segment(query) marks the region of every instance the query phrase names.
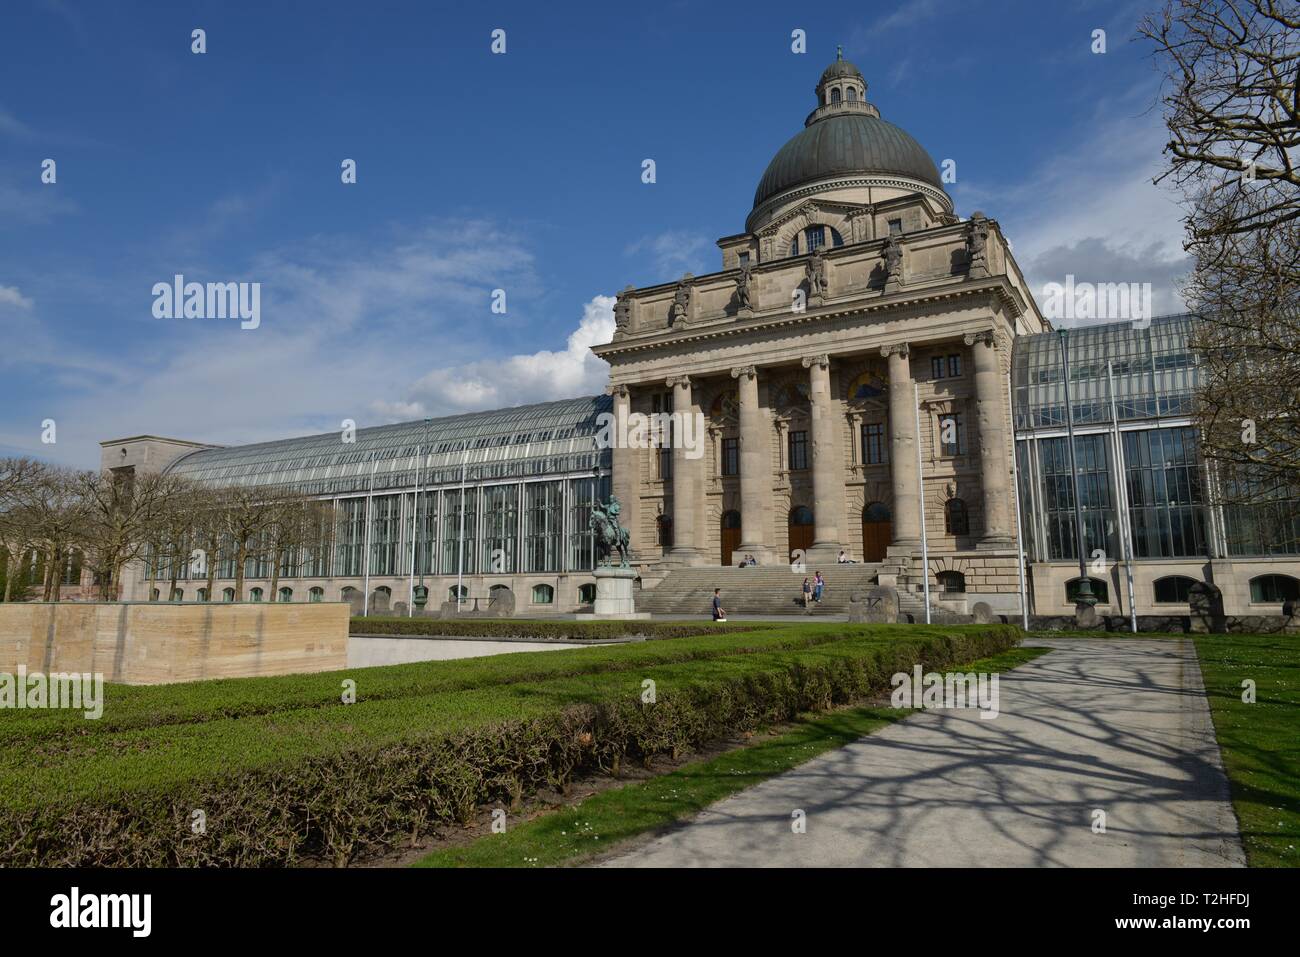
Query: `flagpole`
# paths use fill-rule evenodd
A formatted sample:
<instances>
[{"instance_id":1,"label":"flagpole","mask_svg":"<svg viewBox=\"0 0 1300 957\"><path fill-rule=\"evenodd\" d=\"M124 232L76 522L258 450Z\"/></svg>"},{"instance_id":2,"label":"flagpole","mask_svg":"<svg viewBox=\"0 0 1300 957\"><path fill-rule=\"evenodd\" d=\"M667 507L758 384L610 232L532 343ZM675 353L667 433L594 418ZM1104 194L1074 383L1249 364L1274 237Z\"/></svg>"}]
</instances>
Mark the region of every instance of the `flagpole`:
<instances>
[{"instance_id":1,"label":"flagpole","mask_svg":"<svg viewBox=\"0 0 1300 957\"><path fill-rule=\"evenodd\" d=\"M926 625L931 624L931 616L928 559L928 539L925 515L923 473L919 408L919 385L914 381L914 405L916 444L918 471L918 498L922 551L922 572Z\"/></svg>"},{"instance_id":2,"label":"flagpole","mask_svg":"<svg viewBox=\"0 0 1300 957\"><path fill-rule=\"evenodd\" d=\"M1027 632L1029 628L1029 621L1025 567L1026 561L1023 542L1021 503L1019 493L1018 466L1014 399L1011 379L1009 375L1007 383L1009 405L1008 410L1011 419L1013 488L1016 519L1016 530L1018 563L1018 576L1022 613L1022 628Z\"/></svg>"},{"instance_id":3,"label":"flagpole","mask_svg":"<svg viewBox=\"0 0 1300 957\"><path fill-rule=\"evenodd\" d=\"M1107 378L1112 424L1112 436L1117 473L1117 509L1121 548L1126 570L1131 630L1134 634L1138 631L1135 601L1131 531L1126 483L1126 469L1122 444L1118 427L1117 405L1115 398L1112 368L1112 363L1107 361Z\"/></svg>"}]
</instances>

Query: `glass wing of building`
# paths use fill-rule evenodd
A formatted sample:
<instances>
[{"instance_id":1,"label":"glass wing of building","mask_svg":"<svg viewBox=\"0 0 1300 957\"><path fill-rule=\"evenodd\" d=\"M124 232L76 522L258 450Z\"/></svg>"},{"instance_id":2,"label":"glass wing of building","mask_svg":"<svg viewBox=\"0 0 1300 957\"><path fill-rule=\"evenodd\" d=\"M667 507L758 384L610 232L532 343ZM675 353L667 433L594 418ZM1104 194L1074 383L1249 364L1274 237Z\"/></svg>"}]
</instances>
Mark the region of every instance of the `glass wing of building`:
<instances>
[{"instance_id":1,"label":"glass wing of building","mask_svg":"<svg viewBox=\"0 0 1300 957\"><path fill-rule=\"evenodd\" d=\"M1212 507L1207 490L1215 477L1199 452L1192 410L1198 382L1196 357L1190 342L1197 316L1181 315L1156 318L1145 324L1123 322L1066 330L1064 336L1070 371L1069 396L1075 434L1075 455L1086 555L1121 556L1121 513L1126 517L1134 560L1291 554L1300 553L1300 510L1295 502L1264 502L1225 509ZM1065 363L1060 330L1016 339L1011 372L1025 546L1032 561L1074 561L1078 555L1074 509L1075 484L1067 439Z\"/></svg>"}]
</instances>

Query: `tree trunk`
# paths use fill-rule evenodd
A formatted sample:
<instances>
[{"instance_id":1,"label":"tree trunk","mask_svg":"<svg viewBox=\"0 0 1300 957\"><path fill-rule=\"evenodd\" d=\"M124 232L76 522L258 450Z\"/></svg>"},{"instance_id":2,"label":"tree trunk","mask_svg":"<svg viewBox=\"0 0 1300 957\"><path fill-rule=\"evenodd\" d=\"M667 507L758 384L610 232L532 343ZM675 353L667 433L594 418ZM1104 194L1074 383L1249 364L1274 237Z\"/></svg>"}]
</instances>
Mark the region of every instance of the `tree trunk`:
<instances>
[{"instance_id":1,"label":"tree trunk","mask_svg":"<svg viewBox=\"0 0 1300 957\"><path fill-rule=\"evenodd\" d=\"M235 585L235 591L234 600L241 603L244 599L243 590L245 575L245 565L247 558L248 550L246 544L241 543L236 552Z\"/></svg>"},{"instance_id":2,"label":"tree trunk","mask_svg":"<svg viewBox=\"0 0 1300 957\"><path fill-rule=\"evenodd\" d=\"M53 570L57 561L57 550L47 549L45 552L46 559L43 579L42 600L46 602L50 601L51 585L53 574Z\"/></svg>"},{"instance_id":3,"label":"tree trunk","mask_svg":"<svg viewBox=\"0 0 1300 957\"><path fill-rule=\"evenodd\" d=\"M12 588L18 565L18 561L11 555L8 555L6 561L6 577L3 601L6 603L11 602Z\"/></svg>"}]
</instances>

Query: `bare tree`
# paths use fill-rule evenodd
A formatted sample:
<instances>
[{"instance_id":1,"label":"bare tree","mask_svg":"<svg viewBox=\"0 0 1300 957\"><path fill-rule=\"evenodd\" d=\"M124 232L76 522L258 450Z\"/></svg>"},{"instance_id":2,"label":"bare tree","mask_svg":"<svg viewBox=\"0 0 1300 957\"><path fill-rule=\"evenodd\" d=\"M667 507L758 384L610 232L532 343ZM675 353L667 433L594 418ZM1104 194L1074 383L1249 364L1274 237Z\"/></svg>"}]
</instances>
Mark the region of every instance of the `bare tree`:
<instances>
[{"instance_id":1,"label":"bare tree","mask_svg":"<svg viewBox=\"0 0 1300 957\"><path fill-rule=\"evenodd\" d=\"M86 545L86 560L99 576L101 600L118 600L120 593L122 572L128 563L140 559L147 551L149 542L157 538L159 523L163 521L168 503L179 487L179 479L168 475L130 470L107 470L100 472L83 472L78 475L77 484L85 505L85 520L81 536Z\"/></svg>"},{"instance_id":2,"label":"bare tree","mask_svg":"<svg viewBox=\"0 0 1300 957\"><path fill-rule=\"evenodd\" d=\"M319 547L322 529L330 519L325 504L293 490L283 490L275 497L275 507L268 526L266 539L272 568L271 583L271 596L274 601L279 594L279 582L282 571L295 575L311 557L311 550Z\"/></svg>"},{"instance_id":3,"label":"bare tree","mask_svg":"<svg viewBox=\"0 0 1300 957\"><path fill-rule=\"evenodd\" d=\"M247 564L251 561L263 562L273 558L268 539L268 534L277 513L283 492L275 487L233 486L227 489L224 506L225 528L231 554L235 561L234 600L243 601Z\"/></svg>"},{"instance_id":4,"label":"bare tree","mask_svg":"<svg viewBox=\"0 0 1300 957\"><path fill-rule=\"evenodd\" d=\"M1219 466L1215 497L1228 503L1295 498L1300 461L1300 153L1300 0L1176 0L1143 21L1139 32L1153 43L1166 75L1167 168L1157 180L1170 182L1184 195L1187 249L1193 254L1194 270L1183 291L1190 307L1200 318L1191 342L1199 363L1197 414L1203 454Z\"/></svg>"},{"instance_id":5,"label":"bare tree","mask_svg":"<svg viewBox=\"0 0 1300 957\"><path fill-rule=\"evenodd\" d=\"M45 465L28 458L0 458L0 551L3 551L5 578L3 599L6 603L17 597L15 586L19 583L25 558L34 551L37 531L35 518L30 511L28 500L32 488L45 474ZM24 583L23 598L27 591Z\"/></svg>"},{"instance_id":6,"label":"bare tree","mask_svg":"<svg viewBox=\"0 0 1300 957\"><path fill-rule=\"evenodd\" d=\"M20 494L29 528L30 543L43 555L44 571L42 601L58 600L64 564L72 547L76 544L85 518L85 508L76 474L68 469L47 466L41 469Z\"/></svg>"}]
</instances>

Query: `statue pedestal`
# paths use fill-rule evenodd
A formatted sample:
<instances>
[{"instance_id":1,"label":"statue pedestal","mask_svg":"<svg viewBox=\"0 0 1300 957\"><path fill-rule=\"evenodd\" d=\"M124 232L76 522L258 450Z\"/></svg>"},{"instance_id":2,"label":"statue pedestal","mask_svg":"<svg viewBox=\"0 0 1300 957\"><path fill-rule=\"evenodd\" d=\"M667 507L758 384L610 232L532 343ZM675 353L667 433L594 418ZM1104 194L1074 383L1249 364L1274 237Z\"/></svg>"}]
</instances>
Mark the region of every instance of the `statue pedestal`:
<instances>
[{"instance_id":1,"label":"statue pedestal","mask_svg":"<svg viewBox=\"0 0 1300 957\"><path fill-rule=\"evenodd\" d=\"M607 619L626 620L651 618L650 614L635 612L634 582L638 575L637 569L614 566L602 566L595 569L596 597L592 613L575 615L578 620Z\"/></svg>"}]
</instances>

